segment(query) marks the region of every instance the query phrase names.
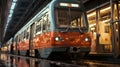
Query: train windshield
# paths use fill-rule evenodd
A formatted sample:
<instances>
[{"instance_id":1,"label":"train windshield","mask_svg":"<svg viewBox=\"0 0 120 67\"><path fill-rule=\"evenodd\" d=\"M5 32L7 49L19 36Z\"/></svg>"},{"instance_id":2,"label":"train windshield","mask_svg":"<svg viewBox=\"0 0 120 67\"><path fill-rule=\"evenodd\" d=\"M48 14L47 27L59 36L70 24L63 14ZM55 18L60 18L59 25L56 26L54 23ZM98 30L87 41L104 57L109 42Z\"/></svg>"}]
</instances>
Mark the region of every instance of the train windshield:
<instances>
[{"instance_id":1,"label":"train windshield","mask_svg":"<svg viewBox=\"0 0 120 67\"><path fill-rule=\"evenodd\" d=\"M71 29L75 28L73 29L80 28L84 28L82 27L87 28L88 25L87 24L85 19L85 15L83 11L81 10L79 10L79 8L74 9L70 8L62 9L64 8L57 8L55 12L56 18L56 24L57 28L73 28Z\"/></svg>"}]
</instances>

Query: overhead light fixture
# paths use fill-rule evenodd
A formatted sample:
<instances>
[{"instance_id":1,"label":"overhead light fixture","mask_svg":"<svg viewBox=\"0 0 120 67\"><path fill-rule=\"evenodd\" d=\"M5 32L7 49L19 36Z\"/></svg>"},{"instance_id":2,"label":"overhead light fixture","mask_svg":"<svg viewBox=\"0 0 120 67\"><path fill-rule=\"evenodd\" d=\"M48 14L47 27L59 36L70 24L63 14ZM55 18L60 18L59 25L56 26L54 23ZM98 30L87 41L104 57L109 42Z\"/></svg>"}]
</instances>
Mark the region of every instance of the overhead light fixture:
<instances>
[{"instance_id":1,"label":"overhead light fixture","mask_svg":"<svg viewBox=\"0 0 120 67\"><path fill-rule=\"evenodd\" d=\"M13 0L13 2L17 2L17 0Z\"/></svg>"},{"instance_id":2,"label":"overhead light fixture","mask_svg":"<svg viewBox=\"0 0 120 67\"><path fill-rule=\"evenodd\" d=\"M14 8L15 8L17 0L12 0L12 3L10 8L9 13L7 20L7 22L5 28L3 37L5 37L6 32L10 21L12 17Z\"/></svg>"},{"instance_id":3,"label":"overhead light fixture","mask_svg":"<svg viewBox=\"0 0 120 67\"><path fill-rule=\"evenodd\" d=\"M11 12L8 17L12 17L12 16Z\"/></svg>"},{"instance_id":4,"label":"overhead light fixture","mask_svg":"<svg viewBox=\"0 0 120 67\"><path fill-rule=\"evenodd\" d=\"M13 13L13 10L8 11L11 13Z\"/></svg>"},{"instance_id":5,"label":"overhead light fixture","mask_svg":"<svg viewBox=\"0 0 120 67\"><path fill-rule=\"evenodd\" d=\"M96 12L95 12L88 14L87 17L90 17L96 15Z\"/></svg>"},{"instance_id":6,"label":"overhead light fixture","mask_svg":"<svg viewBox=\"0 0 120 67\"><path fill-rule=\"evenodd\" d=\"M14 2L12 2L11 9L11 10L15 8L16 3Z\"/></svg>"},{"instance_id":7,"label":"overhead light fixture","mask_svg":"<svg viewBox=\"0 0 120 67\"><path fill-rule=\"evenodd\" d=\"M66 3L60 3L60 6L68 6L68 4Z\"/></svg>"},{"instance_id":8,"label":"overhead light fixture","mask_svg":"<svg viewBox=\"0 0 120 67\"><path fill-rule=\"evenodd\" d=\"M72 7L79 7L79 4L71 4Z\"/></svg>"},{"instance_id":9,"label":"overhead light fixture","mask_svg":"<svg viewBox=\"0 0 120 67\"><path fill-rule=\"evenodd\" d=\"M103 12L108 10L112 8L111 7L107 7L107 8L100 10L100 12Z\"/></svg>"}]
</instances>

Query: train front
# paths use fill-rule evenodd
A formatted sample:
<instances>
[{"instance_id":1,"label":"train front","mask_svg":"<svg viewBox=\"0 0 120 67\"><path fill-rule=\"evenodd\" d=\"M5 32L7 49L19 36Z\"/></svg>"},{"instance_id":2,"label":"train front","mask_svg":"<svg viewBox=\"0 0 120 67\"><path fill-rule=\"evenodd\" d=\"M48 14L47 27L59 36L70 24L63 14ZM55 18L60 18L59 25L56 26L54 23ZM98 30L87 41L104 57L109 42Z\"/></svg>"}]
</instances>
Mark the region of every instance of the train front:
<instances>
[{"instance_id":1,"label":"train front","mask_svg":"<svg viewBox=\"0 0 120 67\"><path fill-rule=\"evenodd\" d=\"M65 0L62 1L63 0L57 0L60 1L55 4L56 5L54 9L54 24L55 28L54 26L53 38L53 42L52 42L54 47L54 51L57 52L65 52L65 53L67 52L69 54L78 54L85 53L83 54L89 53L90 50L91 40L90 34L88 29L89 27L86 15L86 13L82 4L82 2L81 4L79 0L79 2L74 0L73 1L71 0L67 2L67 0L63 1Z\"/></svg>"}]
</instances>

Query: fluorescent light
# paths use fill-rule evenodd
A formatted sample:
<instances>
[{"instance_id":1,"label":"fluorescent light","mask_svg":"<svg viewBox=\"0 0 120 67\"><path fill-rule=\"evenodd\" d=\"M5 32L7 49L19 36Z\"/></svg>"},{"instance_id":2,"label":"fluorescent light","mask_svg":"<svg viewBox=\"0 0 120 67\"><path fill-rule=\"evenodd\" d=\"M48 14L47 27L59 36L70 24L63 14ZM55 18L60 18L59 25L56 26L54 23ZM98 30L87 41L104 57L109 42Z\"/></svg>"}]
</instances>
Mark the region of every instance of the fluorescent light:
<instances>
[{"instance_id":1,"label":"fluorescent light","mask_svg":"<svg viewBox=\"0 0 120 67\"><path fill-rule=\"evenodd\" d=\"M11 17L8 17L7 21L8 19L7 23L8 22L11 20Z\"/></svg>"},{"instance_id":2,"label":"fluorescent light","mask_svg":"<svg viewBox=\"0 0 120 67\"><path fill-rule=\"evenodd\" d=\"M17 0L13 0L13 2L17 2Z\"/></svg>"},{"instance_id":3,"label":"fluorescent light","mask_svg":"<svg viewBox=\"0 0 120 67\"><path fill-rule=\"evenodd\" d=\"M11 10L15 8L16 3L13 2L11 6Z\"/></svg>"},{"instance_id":4,"label":"fluorescent light","mask_svg":"<svg viewBox=\"0 0 120 67\"><path fill-rule=\"evenodd\" d=\"M12 17L13 11L16 5L16 2L19 0L12 0L11 8L10 8L8 17L7 22L5 28L3 37L4 36L5 38L6 31L8 27L8 25Z\"/></svg>"},{"instance_id":5,"label":"fluorescent light","mask_svg":"<svg viewBox=\"0 0 120 67\"><path fill-rule=\"evenodd\" d=\"M94 12L89 14L86 16L89 17L96 15L96 13Z\"/></svg>"},{"instance_id":6,"label":"fluorescent light","mask_svg":"<svg viewBox=\"0 0 120 67\"><path fill-rule=\"evenodd\" d=\"M60 3L60 6L69 7L79 7L79 4L75 4L69 3Z\"/></svg>"},{"instance_id":7,"label":"fluorescent light","mask_svg":"<svg viewBox=\"0 0 120 67\"><path fill-rule=\"evenodd\" d=\"M102 12L103 12L108 10L112 7L108 7L106 8L99 11Z\"/></svg>"},{"instance_id":8,"label":"fluorescent light","mask_svg":"<svg viewBox=\"0 0 120 67\"><path fill-rule=\"evenodd\" d=\"M11 13L13 13L13 10L8 11Z\"/></svg>"}]
</instances>

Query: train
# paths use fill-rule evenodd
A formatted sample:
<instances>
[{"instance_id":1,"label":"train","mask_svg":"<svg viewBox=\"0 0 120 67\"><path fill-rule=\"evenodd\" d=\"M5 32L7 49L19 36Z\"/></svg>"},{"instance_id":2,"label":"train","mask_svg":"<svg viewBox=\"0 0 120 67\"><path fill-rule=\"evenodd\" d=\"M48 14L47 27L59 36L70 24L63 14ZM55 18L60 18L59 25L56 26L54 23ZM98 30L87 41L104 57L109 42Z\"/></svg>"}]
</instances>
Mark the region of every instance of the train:
<instances>
[{"instance_id":1,"label":"train","mask_svg":"<svg viewBox=\"0 0 120 67\"><path fill-rule=\"evenodd\" d=\"M13 41L12 39L11 49L12 48L10 52L11 53L19 55L27 56L31 56L43 58L52 58L57 56L58 58L67 56L68 57L79 56L77 57L83 56L89 53L90 52L91 40L91 34L90 36L89 26L87 18L86 11L81 0L53 0L50 2L41 10L29 21L12 37Z\"/></svg>"}]
</instances>

